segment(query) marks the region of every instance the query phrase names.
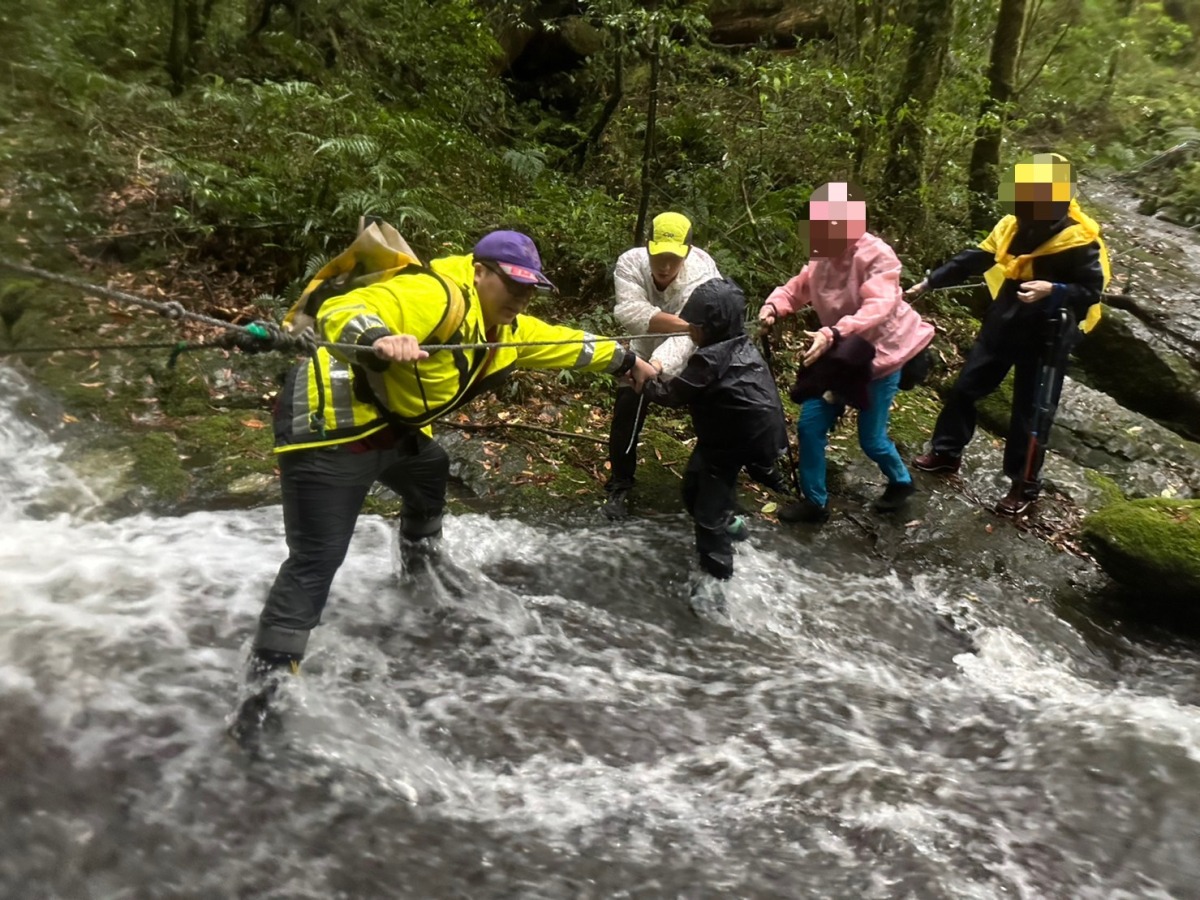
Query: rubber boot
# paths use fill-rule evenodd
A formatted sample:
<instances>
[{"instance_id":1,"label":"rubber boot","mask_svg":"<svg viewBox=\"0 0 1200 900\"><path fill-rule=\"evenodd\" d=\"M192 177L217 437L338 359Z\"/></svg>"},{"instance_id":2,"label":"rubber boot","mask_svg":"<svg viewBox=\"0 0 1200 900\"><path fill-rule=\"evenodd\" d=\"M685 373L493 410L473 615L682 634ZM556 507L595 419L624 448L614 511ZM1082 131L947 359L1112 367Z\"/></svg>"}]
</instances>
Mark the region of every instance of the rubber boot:
<instances>
[{"instance_id":1,"label":"rubber boot","mask_svg":"<svg viewBox=\"0 0 1200 900\"><path fill-rule=\"evenodd\" d=\"M276 697L283 678L299 673L301 656L254 648L247 666L246 684L251 693L241 704L229 729L229 733L243 748L256 749L264 734L275 734L282 730L282 719L276 707Z\"/></svg>"}]
</instances>

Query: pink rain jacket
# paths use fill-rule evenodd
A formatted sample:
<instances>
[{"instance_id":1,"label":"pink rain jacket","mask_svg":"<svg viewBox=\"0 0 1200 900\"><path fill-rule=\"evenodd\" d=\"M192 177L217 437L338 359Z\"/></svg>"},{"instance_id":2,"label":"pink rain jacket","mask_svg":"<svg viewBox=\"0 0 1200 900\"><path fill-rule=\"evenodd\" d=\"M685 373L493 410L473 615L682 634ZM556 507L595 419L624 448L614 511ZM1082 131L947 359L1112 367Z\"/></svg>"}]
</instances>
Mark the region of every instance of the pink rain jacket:
<instances>
[{"instance_id":1,"label":"pink rain jacket","mask_svg":"<svg viewBox=\"0 0 1200 900\"><path fill-rule=\"evenodd\" d=\"M777 318L787 316L810 304L815 309L823 331L829 339L833 338L832 328L836 327L841 336L857 335L872 343L876 349L872 372L873 379L893 374L931 342L935 330L904 299L900 283L901 263L887 242L867 232L838 258L813 259L794 277L771 293L764 305L774 307Z\"/></svg>"}]
</instances>

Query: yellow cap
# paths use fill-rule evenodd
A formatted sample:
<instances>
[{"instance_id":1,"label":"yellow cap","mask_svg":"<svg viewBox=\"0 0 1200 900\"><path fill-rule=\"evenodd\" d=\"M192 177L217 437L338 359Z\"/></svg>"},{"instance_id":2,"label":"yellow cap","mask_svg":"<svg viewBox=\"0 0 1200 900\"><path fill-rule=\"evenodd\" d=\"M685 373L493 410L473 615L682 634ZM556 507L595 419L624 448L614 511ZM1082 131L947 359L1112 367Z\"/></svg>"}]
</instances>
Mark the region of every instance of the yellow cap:
<instances>
[{"instance_id":1,"label":"yellow cap","mask_svg":"<svg viewBox=\"0 0 1200 900\"><path fill-rule=\"evenodd\" d=\"M692 238L692 224L686 216L671 211L660 214L653 219L650 238L647 243L648 252L652 255L668 253L681 257L686 257L690 249Z\"/></svg>"}]
</instances>

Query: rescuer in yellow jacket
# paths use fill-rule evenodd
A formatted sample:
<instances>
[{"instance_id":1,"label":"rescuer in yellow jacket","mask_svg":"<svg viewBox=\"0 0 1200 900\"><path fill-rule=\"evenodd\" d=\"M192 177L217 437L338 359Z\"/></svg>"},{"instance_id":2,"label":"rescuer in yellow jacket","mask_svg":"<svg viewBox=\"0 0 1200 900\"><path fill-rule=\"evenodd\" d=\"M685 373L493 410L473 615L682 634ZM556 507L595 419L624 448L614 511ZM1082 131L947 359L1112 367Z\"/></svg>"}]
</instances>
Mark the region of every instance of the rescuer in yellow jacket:
<instances>
[{"instance_id":1,"label":"rescuer in yellow jacket","mask_svg":"<svg viewBox=\"0 0 1200 900\"><path fill-rule=\"evenodd\" d=\"M289 555L271 586L254 641L250 672L253 680L279 668L297 669L312 629L319 623L332 579L344 559L363 500L376 480L402 497L400 547L408 560L437 553L449 470L448 454L429 436L431 422L502 382L516 369L577 369L628 377L638 390L657 370L614 341L522 314L537 289L552 290L533 240L520 232L495 231L482 238L468 256L454 256L402 269L394 277L323 299L313 315L318 336L327 342L362 347L360 353L322 350L290 372L278 399L275 427ZM252 696L242 708L233 729L237 735L261 725L268 712L269 690ZM424 351L421 343L459 345L499 343L498 347ZM540 341L566 342L548 346L527 346Z\"/></svg>"}]
</instances>

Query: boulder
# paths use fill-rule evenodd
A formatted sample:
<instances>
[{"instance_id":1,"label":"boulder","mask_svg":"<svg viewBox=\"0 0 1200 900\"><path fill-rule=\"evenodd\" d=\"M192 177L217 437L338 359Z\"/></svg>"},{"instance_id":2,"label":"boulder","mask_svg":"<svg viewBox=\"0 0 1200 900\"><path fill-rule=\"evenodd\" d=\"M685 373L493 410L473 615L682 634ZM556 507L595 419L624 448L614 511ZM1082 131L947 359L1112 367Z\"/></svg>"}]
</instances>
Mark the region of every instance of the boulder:
<instances>
[{"instance_id":1,"label":"boulder","mask_svg":"<svg viewBox=\"0 0 1200 900\"><path fill-rule=\"evenodd\" d=\"M1126 407L1156 419L1192 440L1200 440L1200 373L1167 335L1150 329L1131 312L1109 307L1094 331L1079 345L1076 355L1090 385L1109 395Z\"/></svg>"},{"instance_id":2,"label":"boulder","mask_svg":"<svg viewBox=\"0 0 1200 900\"><path fill-rule=\"evenodd\" d=\"M1110 397L1067 377L1050 441L1050 448L1081 466L1095 470L1116 484L1126 496L1190 498L1200 497L1200 444L1189 441L1150 419L1124 408Z\"/></svg>"},{"instance_id":3,"label":"boulder","mask_svg":"<svg viewBox=\"0 0 1200 900\"><path fill-rule=\"evenodd\" d=\"M1089 550L1112 579L1127 586L1144 588L1148 599L1194 601L1200 600L1200 500L1178 501L1154 498L1114 503L1091 515L1084 522L1084 541Z\"/></svg>"},{"instance_id":4,"label":"boulder","mask_svg":"<svg viewBox=\"0 0 1200 900\"><path fill-rule=\"evenodd\" d=\"M711 24L710 37L714 43L729 46L764 43L774 48L791 48L803 39L829 39L833 34L830 16L821 4L789 2L782 0L712 0L708 6L707 16Z\"/></svg>"}]
</instances>

